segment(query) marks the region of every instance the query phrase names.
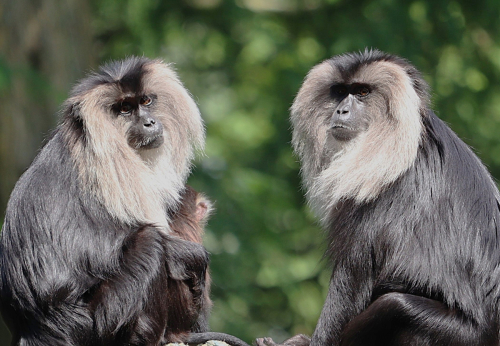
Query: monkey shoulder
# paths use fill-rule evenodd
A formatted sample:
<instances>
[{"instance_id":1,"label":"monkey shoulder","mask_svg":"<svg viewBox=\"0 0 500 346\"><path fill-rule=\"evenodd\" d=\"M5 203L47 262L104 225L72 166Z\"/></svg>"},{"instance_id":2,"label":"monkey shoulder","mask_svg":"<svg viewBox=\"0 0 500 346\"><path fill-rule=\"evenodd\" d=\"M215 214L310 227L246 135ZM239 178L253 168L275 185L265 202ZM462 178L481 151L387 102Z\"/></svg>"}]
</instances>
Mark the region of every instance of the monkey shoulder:
<instances>
[{"instance_id":1,"label":"monkey shoulder","mask_svg":"<svg viewBox=\"0 0 500 346\"><path fill-rule=\"evenodd\" d=\"M59 291L65 291L69 295L84 291L94 283L96 277L102 277L114 270L113 263L118 263L121 249L131 227L115 223L98 203L82 196L79 190L77 175L70 156L57 134L41 150L31 165L20 178L13 191L9 200L0 241L0 256L2 276L10 277L7 282L20 282L19 286L11 289L22 289L21 286L28 287L38 295L47 296L47 300L52 301L49 297ZM37 278L35 287L26 277Z\"/></svg>"},{"instance_id":2,"label":"monkey shoulder","mask_svg":"<svg viewBox=\"0 0 500 346\"><path fill-rule=\"evenodd\" d=\"M469 146L463 141L440 119L431 111L429 116L425 118L426 132L415 168L420 172L421 187L433 192L435 197L433 202L446 201L454 207L446 212L458 211L457 208L463 207L463 217L473 217L475 208L486 208L490 217L500 217L500 211L498 207L499 193L493 179L485 166Z\"/></svg>"}]
</instances>

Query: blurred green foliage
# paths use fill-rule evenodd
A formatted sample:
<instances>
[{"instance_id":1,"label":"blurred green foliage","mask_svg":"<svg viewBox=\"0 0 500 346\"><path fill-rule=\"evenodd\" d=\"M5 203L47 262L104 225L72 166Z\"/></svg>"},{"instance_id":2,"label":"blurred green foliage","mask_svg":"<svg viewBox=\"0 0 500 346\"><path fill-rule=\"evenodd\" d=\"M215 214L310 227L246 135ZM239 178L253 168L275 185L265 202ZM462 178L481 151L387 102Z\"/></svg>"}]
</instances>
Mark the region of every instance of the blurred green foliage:
<instances>
[{"instance_id":1,"label":"blurred green foliage","mask_svg":"<svg viewBox=\"0 0 500 346\"><path fill-rule=\"evenodd\" d=\"M322 232L305 204L299 178L299 166L289 144L291 139L288 111L307 71L315 64L335 54L373 47L408 58L422 71L433 90L433 108L476 151L496 177L500 177L500 3L496 0L456 1L442 0L425 1L393 0L368 1L326 0L239 0L235 1L209 0L94 0L92 4L92 28L98 61L103 62L134 54L161 58L174 64L180 76L197 101L207 125L206 155L199 157L189 183L214 200L217 211L209 223L204 243L212 254L213 300L212 329L236 335L248 341L256 337L271 336L278 340L295 333L312 334L325 297L330 274L327 261L320 261L326 246ZM0 61L0 89L9 83L9 66Z\"/></svg>"}]
</instances>

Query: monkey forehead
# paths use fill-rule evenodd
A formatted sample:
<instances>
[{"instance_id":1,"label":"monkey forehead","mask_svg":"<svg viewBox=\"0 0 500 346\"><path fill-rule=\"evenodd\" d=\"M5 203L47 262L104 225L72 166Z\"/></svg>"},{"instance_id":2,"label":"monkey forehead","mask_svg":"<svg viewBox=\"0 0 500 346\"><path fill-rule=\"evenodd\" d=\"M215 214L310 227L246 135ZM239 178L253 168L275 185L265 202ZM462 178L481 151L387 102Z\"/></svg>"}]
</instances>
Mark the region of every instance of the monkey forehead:
<instances>
[{"instance_id":1,"label":"monkey forehead","mask_svg":"<svg viewBox=\"0 0 500 346\"><path fill-rule=\"evenodd\" d=\"M377 60L364 63L352 63L348 65L341 65L342 61L332 58L317 65L308 73L304 85L311 88L316 89L320 85L330 86L334 84L349 84L358 83L376 85L390 85L398 82L402 82L406 79L411 78L404 66L398 63L387 60Z\"/></svg>"},{"instance_id":2,"label":"monkey forehead","mask_svg":"<svg viewBox=\"0 0 500 346\"><path fill-rule=\"evenodd\" d=\"M182 86L182 84L170 65L158 59L153 60L143 57L130 57L123 60L110 62L100 67L98 71L90 74L80 81L73 89L71 95L73 96L86 94L87 92L92 91L102 85L110 86L114 86L116 91L126 94L132 94L137 95L143 93L145 88L151 80L146 80L148 75L157 75L159 79L164 79L168 83L178 84ZM113 91L113 88L109 88L108 91Z\"/></svg>"},{"instance_id":3,"label":"monkey forehead","mask_svg":"<svg viewBox=\"0 0 500 346\"><path fill-rule=\"evenodd\" d=\"M117 85L124 91L136 92L140 89L142 84L141 82L145 64L149 63L151 60L147 58L131 57L123 60L110 62L100 67L99 70L88 75L77 83L77 85L72 89L71 96L83 95L90 91L92 91L100 86L107 85Z\"/></svg>"},{"instance_id":4,"label":"monkey forehead","mask_svg":"<svg viewBox=\"0 0 500 346\"><path fill-rule=\"evenodd\" d=\"M403 67L398 64L388 61L377 61L365 65L361 65L351 78L351 83L356 83L369 84L377 86L383 85L386 86L397 85L400 83L405 83L409 82L411 85L411 77Z\"/></svg>"}]
</instances>

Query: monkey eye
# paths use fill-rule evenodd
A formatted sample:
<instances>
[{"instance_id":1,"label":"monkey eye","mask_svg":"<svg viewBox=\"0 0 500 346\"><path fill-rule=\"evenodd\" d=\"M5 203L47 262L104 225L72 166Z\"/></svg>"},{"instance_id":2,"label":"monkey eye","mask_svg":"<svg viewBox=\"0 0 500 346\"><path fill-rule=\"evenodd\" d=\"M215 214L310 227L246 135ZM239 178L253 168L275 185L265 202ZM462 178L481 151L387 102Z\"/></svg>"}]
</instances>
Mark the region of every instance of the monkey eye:
<instances>
[{"instance_id":1,"label":"monkey eye","mask_svg":"<svg viewBox=\"0 0 500 346\"><path fill-rule=\"evenodd\" d=\"M331 90L331 92L332 96L337 97L342 97L346 96L348 92L348 88L344 85L334 85L330 88Z\"/></svg>"},{"instance_id":2,"label":"monkey eye","mask_svg":"<svg viewBox=\"0 0 500 346\"><path fill-rule=\"evenodd\" d=\"M121 103L119 108L120 114L125 115L127 115L131 113L132 109L132 105L128 102L125 102L125 101Z\"/></svg>"},{"instance_id":3,"label":"monkey eye","mask_svg":"<svg viewBox=\"0 0 500 346\"><path fill-rule=\"evenodd\" d=\"M356 88L355 94L362 97L366 96L370 93L370 89L366 86L358 86L360 87Z\"/></svg>"},{"instance_id":4,"label":"monkey eye","mask_svg":"<svg viewBox=\"0 0 500 346\"><path fill-rule=\"evenodd\" d=\"M146 106L148 106L152 104L152 98L146 95L144 95L140 100L140 104Z\"/></svg>"}]
</instances>

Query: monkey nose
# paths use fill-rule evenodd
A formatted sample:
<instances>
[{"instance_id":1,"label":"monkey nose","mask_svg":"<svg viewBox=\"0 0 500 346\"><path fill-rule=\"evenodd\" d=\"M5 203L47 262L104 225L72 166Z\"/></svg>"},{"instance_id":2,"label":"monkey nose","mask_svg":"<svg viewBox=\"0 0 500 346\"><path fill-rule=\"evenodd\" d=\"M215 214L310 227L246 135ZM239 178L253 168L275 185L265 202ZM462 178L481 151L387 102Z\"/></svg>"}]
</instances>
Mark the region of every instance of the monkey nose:
<instances>
[{"instance_id":1,"label":"monkey nose","mask_svg":"<svg viewBox=\"0 0 500 346\"><path fill-rule=\"evenodd\" d=\"M160 121L153 116L143 117L142 122L143 126L141 131L144 135L149 136L156 136L161 135L163 131L163 127L161 121Z\"/></svg>"},{"instance_id":2,"label":"monkey nose","mask_svg":"<svg viewBox=\"0 0 500 346\"><path fill-rule=\"evenodd\" d=\"M148 118L144 120L144 126L147 127L151 127L155 125L156 124L156 120L152 118Z\"/></svg>"}]
</instances>

